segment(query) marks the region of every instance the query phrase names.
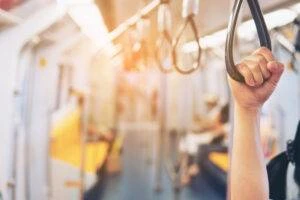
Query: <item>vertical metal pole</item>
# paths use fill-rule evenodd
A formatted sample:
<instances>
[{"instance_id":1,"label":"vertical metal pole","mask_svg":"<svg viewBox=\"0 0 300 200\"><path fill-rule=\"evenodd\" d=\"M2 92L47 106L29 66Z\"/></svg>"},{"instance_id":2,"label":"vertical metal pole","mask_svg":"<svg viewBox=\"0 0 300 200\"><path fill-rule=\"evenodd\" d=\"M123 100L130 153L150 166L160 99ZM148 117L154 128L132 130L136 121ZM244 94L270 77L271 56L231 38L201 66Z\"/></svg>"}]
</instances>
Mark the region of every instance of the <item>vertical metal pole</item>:
<instances>
[{"instance_id":1,"label":"vertical metal pole","mask_svg":"<svg viewBox=\"0 0 300 200\"><path fill-rule=\"evenodd\" d=\"M30 166L30 141L31 121L31 117L33 105L34 88L35 82L35 69L34 67L30 67L28 71L28 79L26 80L28 84L28 86L26 90L27 91L26 100L27 98L26 105L26 109L24 114L24 118L25 124L24 122L25 128L25 169L26 197L27 200L31 200L31 193L30 189L31 189L30 177L31 173ZM32 54L35 54L35 50L33 46L32 49L33 51ZM32 58L32 62L31 66L36 66L34 65L34 61Z\"/></svg>"},{"instance_id":2,"label":"vertical metal pole","mask_svg":"<svg viewBox=\"0 0 300 200\"><path fill-rule=\"evenodd\" d=\"M119 128L118 129L119 123L119 111L120 113L119 108L120 110L119 105L119 73L115 73L115 82L114 80L115 88L115 104L114 121L114 127L117 132L118 132Z\"/></svg>"},{"instance_id":3,"label":"vertical metal pole","mask_svg":"<svg viewBox=\"0 0 300 200\"><path fill-rule=\"evenodd\" d=\"M8 187L10 187L12 191L11 196L12 194L11 199L14 200L15 200L16 196L16 192L17 174L17 168L18 146L17 148L18 142L18 131L20 119L19 118L19 111L20 107L19 105L20 91L18 87L18 80L19 76L18 76L20 64L18 60L18 62L16 72L16 77L14 89L13 94L14 105L13 122L13 128L12 126L13 131L12 136L13 134L13 147L12 166L12 170L11 179L8 183ZM23 51L21 51L20 55L24 54L23 53ZM19 56L19 59L21 59L21 56Z\"/></svg>"},{"instance_id":4,"label":"vertical metal pole","mask_svg":"<svg viewBox=\"0 0 300 200\"><path fill-rule=\"evenodd\" d=\"M14 200L15 200L16 196L16 179L17 161L17 156L18 146L17 148L18 142L18 128L19 124L17 120L16 111L15 109L15 115L13 121L14 119L13 136L13 149L12 166L12 175L11 179L8 184L8 185L11 189L12 194L11 199ZM14 98L17 98L17 94L14 94Z\"/></svg>"},{"instance_id":5,"label":"vertical metal pole","mask_svg":"<svg viewBox=\"0 0 300 200\"><path fill-rule=\"evenodd\" d=\"M61 104L61 93L62 87L64 68L64 64L63 66L62 64L58 66L59 71L58 72L58 80L56 92L56 102L55 109L59 109L59 108Z\"/></svg>"},{"instance_id":6,"label":"vertical metal pole","mask_svg":"<svg viewBox=\"0 0 300 200\"><path fill-rule=\"evenodd\" d=\"M51 134L52 118L53 110L49 110L47 116L47 122L48 120L47 127L48 138L47 155L47 160L46 169L47 177L46 175L47 181L47 198L50 199L51 199L52 195L52 172L51 155L51 142L52 142L51 138Z\"/></svg>"},{"instance_id":7,"label":"vertical metal pole","mask_svg":"<svg viewBox=\"0 0 300 200\"><path fill-rule=\"evenodd\" d=\"M13 122L13 128L12 126L13 134L12 132L13 138L13 146L12 171L12 175L11 179L8 183L8 185L12 190L12 200L15 200L16 196L17 178L17 169L18 149L19 129L19 128L21 121L21 117L20 96L21 98L20 89L20 85L21 67L21 63L20 63L25 50L28 45L29 44L25 44L21 49L18 56L17 61L15 76L13 96L14 105Z\"/></svg>"},{"instance_id":8,"label":"vertical metal pole","mask_svg":"<svg viewBox=\"0 0 300 200\"><path fill-rule=\"evenodd\" d=\"M12 190L12 194L11 199L14 200L16 199L17 181L17 167L18 153L19 149L18 146L20 141L19 140L19 132L21 124L20 107L20 91L18 87L16 87L14 93L14 106L15 106L14 110L13 121L13 146L12 169L12 176L10 181L8 184L8 185Z\"/></svg>"},{"instance_id":9,"label":"vertical metal pole","mask_svg":"<svg viewBox=\"0 0 300 200\"><path fill-rule=\"evenodd\" d=\"M160 95L160 112L159 123L160 127L158 136L157 140L158 144L157 145L156 160L156 164L155 185L155 189L158 193L159 192L163 189L162 186L162 175L164 159L164 137L166 130L166 121L167 101L167 75L162 73L160 79L161 86Z\"/></svg>"},{"instance_id":10,"label":"vertical metal pole","mask_svg":"<svg viewBox=\"0 0 300 200\"><path fill-rule=\"evenodd\" d=\"M84 97L83 105L82 105L81 124L81 154L80 173L80 200L83 200L84 196L85 186L85 168L86 150L86 143L87 139L88 123L89 105L89 95L87 92Z\"/></svg>"}]
</instances>

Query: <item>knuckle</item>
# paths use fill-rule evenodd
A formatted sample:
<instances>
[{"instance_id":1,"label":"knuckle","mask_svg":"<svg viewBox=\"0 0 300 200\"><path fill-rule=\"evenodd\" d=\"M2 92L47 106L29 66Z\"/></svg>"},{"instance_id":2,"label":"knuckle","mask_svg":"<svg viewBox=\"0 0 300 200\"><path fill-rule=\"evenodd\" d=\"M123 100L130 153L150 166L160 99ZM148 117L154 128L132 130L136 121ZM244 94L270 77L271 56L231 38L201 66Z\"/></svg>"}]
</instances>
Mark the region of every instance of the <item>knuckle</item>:
<instances>
[{"instance_id":1,"label":"knuckle","mask_svg":"<svg viewBox=\"0 0 300 200\"><path fill-rule=\"evenodd\" d=\"M256 53L259 54L261 54L263 56L272 58L273 57L272 53L269 49L265 47L262 47L258 49Z\"/></svg>"},{"instance_id":2,"label":"knuckle","mask_svg":"<svg viewBox=\"0 0 300 200\"><path fill-rule=\"evenodd\" d=\"M259 69L260 71L260 66L258 62L256 62L251 65L250 66L251 70L255 71L256 73Z\"/></svg>"},{"instance_id":3,"label":"knuckle","mask_svg":"<svg viewBox=\"0 0 300 200\"><path fill-rule=\"evenodd\" d=\"M239 69L238 69L240 72L244 77L246 80L250 75L251 77L251 73L250 72L245 65L239 65Z\"/></svg>"},{"instance_id":4,"label":"knuckle","mask_svg":"<svg viewBox=\"0 0 300 200\"><path fill-rule=\"evenodd\" d=\"M247 65L243 63L239 64L237 67L238 71L243 72L243 71L247 71Z\"/></svg>"},{"instance_id":5,"label":"knuckle","mask_svg":"<svg viewBox=\"0 0 300 200\"><path fill-rule=\"evenodd\" d=\"M259 55L258 58L258 62L263 65L267 64L266 63L266 59L261 55Z\"/></svg>"},{"instance_id":6,"label":"knuckle","mask_svg":"<svg viewBox=\"0 0 300 200\"><path fill-rule=\"evenodd\" d=\"M266 47L262 47L261 46L260 51L264 53L269 54L271 53L269 49Z\"/></svg>"},{"instance_id":7,"label":"knuckle","mask_svg":"<svg viewBox=\"0 0 300 200\"><path fill-rule=\"evenodd\" d=\"M250 74L248 73L244 73L243 75L246 81L249 82L250 82L251 78Z\"/></svg>"},{"instance_id":8,"label":"knuckle","mask_svg":"<svg viewBox=\"0 0 300 200\"><path fill-rule=\"evenodd\" d=\"M260 67L263 73L264 72L268 72L267 67L267 62L263 61L260 62Z\"/></svg>"},{"instance_id":9,"label":"knuckle","mask_svg":"<svg viewBox=\"0 0 300 200\"><path fill-rule=\"evenodd\" d=\"M245 70L244 69L243 74L245 78L250 78L251 77L251 73L247 70Z\"/></svg>"},{"instance_id":10,"label":"knuckle","mask_svg":"<svg viewBox=\"0 0 300 200\"><path fill-rule=\"evenodd\" d=\"M247 61L249 60L250 56L246 56L248 57L244 57L241 62L241 65L247 65Z\"/></svg>"}]
</instances>

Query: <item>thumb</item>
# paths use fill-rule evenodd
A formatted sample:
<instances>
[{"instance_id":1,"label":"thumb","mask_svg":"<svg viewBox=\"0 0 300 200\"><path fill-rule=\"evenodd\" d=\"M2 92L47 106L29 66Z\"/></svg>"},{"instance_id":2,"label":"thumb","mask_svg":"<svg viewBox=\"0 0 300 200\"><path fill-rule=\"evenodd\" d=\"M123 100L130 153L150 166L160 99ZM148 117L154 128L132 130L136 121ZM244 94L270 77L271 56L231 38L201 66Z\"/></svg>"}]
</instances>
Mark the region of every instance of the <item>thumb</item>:
<instances>
[{"instance_id":1,"label":"thumb","mask_svg":"<svg viewBox=\"0 0 300 200\"><path fill-rule=\"evenodd\" d=\"M282 63L274 61L272 61L267 64L267 68L271 73L271 77L265 82L266 87L270 87L270 89L275 87L279 81L282 74L284 70L284 65Z\"/></svg>"}]
</instances>

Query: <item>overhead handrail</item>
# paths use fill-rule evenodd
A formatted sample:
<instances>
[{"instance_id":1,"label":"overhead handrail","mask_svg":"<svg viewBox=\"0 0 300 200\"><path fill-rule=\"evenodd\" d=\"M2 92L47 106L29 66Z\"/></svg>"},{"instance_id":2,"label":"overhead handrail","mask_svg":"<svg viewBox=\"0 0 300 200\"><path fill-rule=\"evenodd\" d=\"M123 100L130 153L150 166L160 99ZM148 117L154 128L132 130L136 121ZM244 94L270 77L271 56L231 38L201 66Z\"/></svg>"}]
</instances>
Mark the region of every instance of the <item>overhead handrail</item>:
<instances>
[{"instance_id":1,"label":"overhead handrail","mask_svg":"<svg viewBox=\"0 0 300 200\"><path fill-rule=\"evenodd\" d=\"M160 4L160 0L153 0L148 4L139 12L121 24L119 26L109 33L109 42L110 42L117 39L118 38L124 33L130 29L130 27L136 24L143 16L150 15Z\"/></svg>"},{"instance_id":2,"label":"overhead handrail","mask_svg":"<svg viewBox=\"0 0 300 200\"><path fill-rule=\"evenodd\" d=\"M173 48L172 52L173 58L173 64L175 69L181 74L188 74L192 73L198 69L200 68L201 52L201 47L200 45L198 32L195 21L194 20L194 16L198 14L199 10L199 0L183 0L183 7L182 16L185 20L184 24L182 24L181 28L180 28L176 38L175 39L173 43ZM194 37L195 42L197 46L197 56L195 60L193 60L193 63L191 68L183 67L184 66L179 66L178 61L177 53L179 41L182 37L183 33L188 25L190 25L192 29Z\"/></svg>"},{"instance_id":3,"label":"overhead handrail","mask_svg":"<svg viewBox=\"0 0 300 200\"><path fill-rule=\"evenodd\" d=\"M156 43L155 57L159 68L163 73L169 73L173 71L172 60L172 39L171 32L172 26L171 9L169 4L171 0L161 0L161 2L158 8L157 20L158 24L158 30L160 35Z\"/></svg>"},{"instance_id":4,"label":"overhead handrail","mask_svg":"<svg viewBox=\"0 0 300 200\"><path fill-rule=\"evenodd\" d=\"M227 35L225 47L225 57L226 67L227 71L230 76L230 77L239 82L245 82L244 78L236 68L233 57L233 50L235 31L242 4L244 0L235 0L232 13L230 19L228 26L228 30ZM261 9L259 5L258 0L247 0L249 8L250 8L251 14L255 23L260 43L260 46L265 47L271 50L272 48L270 37Z\"/></svg>"}]
</instances>

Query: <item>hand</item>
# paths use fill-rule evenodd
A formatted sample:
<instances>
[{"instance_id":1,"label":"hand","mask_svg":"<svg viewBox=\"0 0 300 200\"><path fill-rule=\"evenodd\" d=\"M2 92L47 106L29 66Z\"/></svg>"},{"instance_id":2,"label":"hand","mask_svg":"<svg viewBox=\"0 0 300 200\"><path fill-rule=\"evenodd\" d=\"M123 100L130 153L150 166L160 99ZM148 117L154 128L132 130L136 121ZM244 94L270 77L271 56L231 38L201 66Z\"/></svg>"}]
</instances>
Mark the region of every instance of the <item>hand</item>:
<instances>
[{"instance_id":1,"label":"hand","mask_svg":"<svg viewBox=\"0 0 300 200\"><path fill-rule=\"evenodd\" d=\"M242 83L235 81L229 77L229 83L237 106L244 108L248 110L259 110L263 104L270 96L274 90L283 72L284 68L283 64L276 61L273 56L271 51L264 47L258 49L251 55L243 59L241 63L237 65L237 70L241 73L245 80L245 83Z\"/></svg>"}]
</instances>

